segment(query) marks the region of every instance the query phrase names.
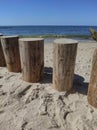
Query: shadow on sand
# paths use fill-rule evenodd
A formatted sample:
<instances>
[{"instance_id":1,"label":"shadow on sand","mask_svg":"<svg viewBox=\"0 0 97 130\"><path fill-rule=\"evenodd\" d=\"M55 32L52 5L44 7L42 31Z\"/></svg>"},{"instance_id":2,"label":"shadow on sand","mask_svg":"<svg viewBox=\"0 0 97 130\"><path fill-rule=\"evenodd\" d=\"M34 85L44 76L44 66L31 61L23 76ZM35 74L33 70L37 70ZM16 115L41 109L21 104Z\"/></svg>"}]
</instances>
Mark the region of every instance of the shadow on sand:
<instances>
[{"instance_id":1,"label":"shadow on sand","mask_svg":"<svg viewBox=\"0 0 97 130\"><path fill-rule=\"evenodd\" d=\"M53 71L52 67L45 67L44 70L44 78L43 83L52 83L52 79Z\"/></svg>"},{"instance_id":2,"label":"shadow on sand","mask_svg":"<svg viewBox=\"0 0 97 130\"><path fill-rule=\"evenodd\" d=\"M87 95L88 91L88 87L89 83L88 82L84 82L85 80L82 76L74 74L73 88L74 91L79 93L82 94Z\"/></svg>"},{"instance_id":3,"label":"shadow on sand","mask_svg":"<svg viewBox=\"0 0 97 130\"><path fill-rule=\"evenodd\" d=\"M88 82L84 82L85 80L82 76L75 74L74 75L73 88L74 91L79 93L82 94L87 95L88 91L88 87L89 83Z\"/></svg>"},{"instance_id":4,"label":"shadow on sand","mask_svg":"<svg viewBox=\"0 0 97 130\"><path fill-rule=\"evenodd\" d=\"M88 89L88 84L90 83L84 82L85 80L82 76L75 74L74 75L73 86L71 91L68 93L72 93L77 92L81 94L87 95ZM53 71L52 67L45 67L44 70L44 78L42 83L46 83L44 84L48 83L52 83L52 79Z\"/></svg>"}]
</instances>

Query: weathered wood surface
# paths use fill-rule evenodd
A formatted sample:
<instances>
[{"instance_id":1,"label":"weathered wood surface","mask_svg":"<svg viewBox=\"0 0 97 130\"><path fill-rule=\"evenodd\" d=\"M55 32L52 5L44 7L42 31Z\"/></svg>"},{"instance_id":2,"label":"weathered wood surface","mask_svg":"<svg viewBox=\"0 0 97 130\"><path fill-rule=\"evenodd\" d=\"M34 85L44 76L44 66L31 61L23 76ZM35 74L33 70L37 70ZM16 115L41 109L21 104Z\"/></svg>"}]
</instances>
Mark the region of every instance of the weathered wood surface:
<instances>
[{"instance_id":1,"label":"weathered wood surface","mask_svg":"<svg viewBox=\"0 0 97 130\"><path fill-rule=\"evenodd\" d=\"M88 100L89 104L90 104L95 107L97 108L97 48L94 52L92 64L92 68L91 73L90 81L88 89Z\"/></svg>"},{"instance_id":2,"label":"weathered wood surface","mask_svg":"<svg viewBox=\"0 0 97 130\"><path fill-rule=\"evenodd\" d=\"M2 47L1 42L1 36L3 36L0 32L0 67L5 67L6 65L5 59Z\"/></svg>"},{"instance_id":3,"label":"weathered wood surface","mask_svg":"<svg viewBox=\"0 0 97 130\"><path fill-rule=\"evenodd\" d=\"M68 39L62 38L64 39L59 39L55 40L53 45L54 49L53 60L53 87L59 91L69 91L72 87L73 83L73 79L74 73L75 64L77 49L77 44L78 42L74 40Z\"/></svg>"},{"instance_id":4,"label":"weathered wood surface","mask_svg":"<svg viewBox=\"0 0 97 130\"><path fill-rule=\"evenodd\" d=\"M3 36L1 39L2 46L4 54L7 67L7 69L11 72L20 72L21 70L20 56L19 49L18 38L20 37L16 36Z\"/></svg>"},{"instance_id":5,"label":"weathered wood surface","mask_svg":"<svg viewBox=\"0 0 97 130\"><path fill-rule=\"evenodd\" d=\"M44 63L44 40L41 38L22 38L20 39L19 40L20 54L21 60L22 72L23 76L23 80L27 81L28 82L38 82L42 80L43 79Z\"/></svg>"}]
</instances>

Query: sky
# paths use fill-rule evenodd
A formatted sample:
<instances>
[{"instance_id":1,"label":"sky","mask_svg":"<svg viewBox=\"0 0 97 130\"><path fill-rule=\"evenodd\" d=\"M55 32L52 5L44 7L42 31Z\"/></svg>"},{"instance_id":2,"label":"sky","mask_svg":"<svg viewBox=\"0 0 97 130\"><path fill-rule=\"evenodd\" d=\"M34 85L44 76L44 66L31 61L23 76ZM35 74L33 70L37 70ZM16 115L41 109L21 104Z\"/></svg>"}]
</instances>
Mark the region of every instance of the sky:
<instances>
[{"instance_id":1,"label":"sky","mask_svg":"<svg viewBox=\"0 0 97 130\"><path fill-rule=\"evenodd\" d=\"M0 26L5 25L93 25L93 26L97 25L97 0L0 0Z\"/></svg>"}]
</instances>

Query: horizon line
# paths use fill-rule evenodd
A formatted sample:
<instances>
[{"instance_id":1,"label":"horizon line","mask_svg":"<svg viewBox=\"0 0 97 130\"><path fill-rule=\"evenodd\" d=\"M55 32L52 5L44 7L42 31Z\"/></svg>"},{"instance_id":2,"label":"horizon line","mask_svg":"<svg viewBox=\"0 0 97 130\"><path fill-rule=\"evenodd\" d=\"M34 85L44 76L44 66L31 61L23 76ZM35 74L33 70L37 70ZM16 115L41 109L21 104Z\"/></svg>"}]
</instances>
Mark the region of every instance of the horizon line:
<instances>
[{"instance_id":1,"label":"horizon line","mask_svg":"<svg viewBox=\"0 0 97 130\"><path fill-rule=\"evenodd\" d=\"M54 24L50 25L49 24L45 25L32 25L28 24L20 25L16 25L12 24L14 25L0 25L0 27L3 26L97 26L97 25L54 25L56 24L52 25Z\"/></svg>"}]
</instances>

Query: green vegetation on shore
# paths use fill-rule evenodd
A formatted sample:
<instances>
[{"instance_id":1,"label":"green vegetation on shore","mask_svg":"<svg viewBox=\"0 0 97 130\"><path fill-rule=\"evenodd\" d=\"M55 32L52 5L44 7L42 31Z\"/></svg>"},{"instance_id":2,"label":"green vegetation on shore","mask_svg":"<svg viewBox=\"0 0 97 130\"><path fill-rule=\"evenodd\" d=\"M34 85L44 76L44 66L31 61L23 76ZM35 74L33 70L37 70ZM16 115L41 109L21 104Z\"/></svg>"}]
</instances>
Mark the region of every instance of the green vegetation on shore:
<instances>
[{"instance_id":1,"label":"green vegetation on shore","mask_svg":"<svg viewBox=\"0 0 97 130\"><path fill-rule=\"evenodd\" d=\"M97 40L97 31L96 31L92 28L90 28L90 32L92 37L96 42Z\"/></svg>"},{"instance_id":2,"label":"green vegetation on shore","mask_svg":"<svg viewBox=\"0 0 97 130\"><path fill-rule=\"evenodd\" d=\"M38 37L43 38L77 38L88 39L92 37L89 35L32 35L26 36L22 35L19 37L23 38L27 37L28 38Z\"/></svg>"}]
</instances>

